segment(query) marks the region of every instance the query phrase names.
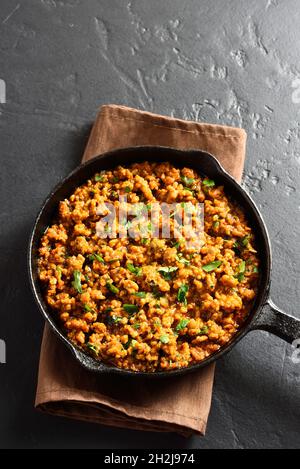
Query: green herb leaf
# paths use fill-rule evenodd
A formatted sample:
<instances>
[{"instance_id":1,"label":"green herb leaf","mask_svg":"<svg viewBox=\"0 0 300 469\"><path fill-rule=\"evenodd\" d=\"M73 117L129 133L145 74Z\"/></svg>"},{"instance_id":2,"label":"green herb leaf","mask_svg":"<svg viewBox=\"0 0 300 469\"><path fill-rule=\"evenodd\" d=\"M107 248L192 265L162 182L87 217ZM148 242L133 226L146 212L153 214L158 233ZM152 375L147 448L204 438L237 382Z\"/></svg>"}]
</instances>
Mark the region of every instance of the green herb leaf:
<instances>
[{"instance_id":1,"label":"green herb leaf","mask_svg":"<svg viewBox=\"0 0 300 469\"><path fill-rule=\"evenodd\" d=\"M167 344L169 343L169 339L168 335L164 334L160 337L160 342L164 343L162 344Z\"/></svg>"},{"instance_id":2,"label":"green herb leaf","mask_svg":"<svg viewBox=\"0 0 300 469\"><path fill-rule=\"evenodd\" d=\"M157 270L160 272L167 272L167 273L176 271L177 269L178 271L178 267L168 266L170 267L162 267Z\"/></svg>"},{"instance_id":3,"label":"green herb leaf","mask_svg":"<svg viewBox=\"0 0 300 469\"><path fill-rule=\"evenodd\" d=\"M244 237L244 238L236 240L233 244L233 248L236 254L239 255L240 255L242 250L248 246L249 242L249 241L251 237L252 236L248 235Z\"/></svg>"},{"instance_id":4,"label":"green herb leaf","mask_svg":"<svg viewBox=\"0 0 300 469\"><path fill-rule=\"evenodd\" d=\"M253 273L259 273L259 270L257 266L254 266L253 269Z\"/></svg>"},{"instance_id":5,"label":"green herb leaf","mask_svg":"<svg viewBox=\"0 0 300 469\"><path fill-rule=\"evenodd\" d=\"M187 266L188 265L190 265L190 261L182 256L183 255L177 255L176 258L176 260L183 264Z\"/></svg>"},{"instance_id":6,"label":"green herb leaf","mask_svg":"<svg viewBox=\"0 0 300 469\"><path fill-rule=\"evenodd\" d=\"M159 289L157 285L153 285L152 288L152 292L153 296L157 299L161 298L163 295L163 294Z\"/></svg>"},{"instance_id":7,"label":"green herb leaf","mask_svg":"<svg viewBox=\"0 0 300 469\"><path fill-rule=\"evenodd\" d=\"M133 326L134 329L137 330L140 328L140 324L138 323L134 323Z\"/></svg>"},{"instance_id":8,"label":"green herb leaf","mask_svg":"<svg viewBox=\"0 0 300 469\"><path fill-rule=\"evenodd\" d=\"M244 238L242 238L241 242L242 246L246 247L249 243L250 237L250 235L245 236Z\"/></svg>"},{"instance_id":9,"label":"green herb leaf","mask_svg":"<svg viewBox=\"0 0 300 469\"><path fill-rule=\"evenodd\" d=\"M105 309L104 312L105 313L107 313L112 311L114 310L110 307L109 307Z\"/></svg>"},{"instance_id":10,"label":"green herb leaf","mask_svg":"<svg viewBox=\"0 0 300 469\"><path fill-rule=\"evenodd\" d=\"M202 269L206 272L210 272L218 268L222 263L222 261L214 261L212 262L207 264L203 266L202 265Z\"/></svg>"},{"instance_id":11,"label":"green herb leaf","mask_svg":"<svg viewBox=\"0 0 300 469\"><path fill-rule=\"evenodd\" d=\"M73 279L72 285L75 290L79 293L82 293L81 276L81 272L77 270L76 269L73 273L74 281Z\"/></svg>"},{"instance_id":12,"label":"green herb leaf","mask_svg":"<svg viewBox=\"0 0 300 469\"><path fill-rule=\"evenodd\" d=\"M185 305L187 305L187 298L186 298L188 290L189 290L189 286L186 284L182 284L184 285L181 285L178 291L177 297L178 301L184 304Z\"/></svg>"},{"instance_id":13,"label":"green herb leaf","mask_svg":"<svg viewBox=\"0 0 300 469\"><path fill-rule=\"evenodd\" d=\"M123 346L126 350L130 347L134 348L136 346L137 342L137 340L130 338L129 338L126 344Z\"/></svg>"},{"instance_id":14,"label":"green herb leaf","mask_svg":"<svg viewBox=\"0 0 300 469\"><path fill-rule=\"evenodd\" d=\"M185 318L180 320L176 327L176 331L178 332L184 329L188 324L190 320Z\"/></svg>"},{"instance_id":15,"label":"green herb leaf","mask_svg":"<svg viewBox=\"0 0 300 469\"><path fill-rule=\"evenodd\" d=\"M187 177L188 176L181 176L181 179L185 186L191 186L195 181L195 179Z\"/></svg>"},{"instance_id":16,"label":"green herb leaf","mask_svg":"<svg viewBox=\"0 0 300 469\"><path fill-rule=\"evenodd\" d=\"M119 182L119 178L117 177L113 177L112 182L115 183Z\"/></svg>"},{"instance_id":17,"label":"green herb leaf","mask_svg":"<svg viewBox=\"0 0 300 469\"><path fill-rule=\"evenodd\" d=\"M220 224L220 222L219 221L215 221L213 224L213 228L218 228Z\"/></svg>"},{"instance_id":18,"label":"green herb leaf","mask_svg":"<svg viewBox=\"0 0 300 469\"><path fill-rule=\"evenodd\" d=\"M119 290L115 285L114 286L112 282L108 282L107 281L106 286L111 292L111 293L116 294L120 293L119 292Z\"/></svg>"},{"instance_id":19,"label":"green herb leaf","mask_svg":"<svg viewBox=\"0 0 300 469\"><path fill-rule=\"evenodd\" d=\"M56 270L58 273L58 279L61 280L62 272L62 270L60 266L58 266L57 265Z\"/></svg>"},{"instance_id":20,"label":"green herb leaf","mask_svg":"<svg viewBox=\"0 0 300 469\"><path fill-rule=\"evenodd\" d=\"M214 181L210 179L204 179L202 183L204 185L202 186L209 187L214 187L215 185L215 181Z\"/></svg>"},{"instance_id":21,"label":"green herb leaf","mask_svg":"<svg viewBox=\"0 0 300 469\"><path fill-rule=\"evenodd\" d=\"M125 192L128 193L130 193L132 190L132 188L128 186L125 187Z\"/></svg>"},{"instance_id":22,"label":"green herb leaf","mask_svg":"<svg viewBox=\"0 0 300 469\"><path fill-rule=\"evenodd\" d=\"M130 315L132 315L138 312L139 308L137 305L129 304L123 304L123 309Z\"/></svg>"},{"instance_id":23,"label":"green herb leaf","mask_svg":"<svg viewBox=\"0 0 300 469\"><path fill-rule=\"evenodd\" d=\"M205 335L207 334L209 330L207 326L203 326L203 327L198 334L199 335Z\"/></svg>"},{"instance_id":24,"label":"green herb leaf","mask_svg":"<svg viewBox=\"0 0 300 469\"><path fill-rule=\"evenodd\" d=\"M107 317L107 324L112 326L118 324L122 319L123 318L115 315L112 315Z\"/></svg>"},{"instance_id":25,"label":"green herb leaf","mask_svg":"<svg viewBox=\"0 0 300 469\"><path fill-rule=\"evenodd\" d=\"M97 260L98 262L105 263L104 259L103 258L103 257L96 253L88 255L88 259L91 261Z\"/></svg>"},{"instance_id":26,"label":"green herb leaf","mask_svg":"<svg viewBox=\"0 0 300 469\"><path fill-rule=\"evenodd\" d=\"M158 272L162 274L163 277L167 280L172 280L174 272L176 272L178 269L178 267L174 267L170 266L171 267L162 267L158 269Z\"/></svg>"},{"instance_id":27,"label":"green herb leaf","mask_svg":"<svg viewBox=\"0 0 300 469\"><path fill-rule=\"evenodd\" d=\"M141 241L142 244L144 245L149 244L149 238L142 238Z\"/></svg>"},{"instance_id":28,"label":"green herb leaf","mask_svg":"<svg viewBox=\"0 0 300 469\"><path fill-rule=\"evenodd\" d=\"M126 350L130 347L132 340L132 338L129 338L127 342L123 345L124 349Z\"/></svg>"},{"instance_id":29,"label":"green herb leaf","mask_svg":"<svg viewBox=\"0 0 300 469\"><path fill-rule=\"evenodd\" d=\"M193 194L194 194L194 190L189 187L184 187L184 190L191 192Z\"/></svg>"},{"instance_id":30,"label":"green herb leaf","mask_svg":"<svg viewBox=\"0 0 300 469\"><path fill-rule=\"evenodd\" d=\"M86 345L88 349L92 351L96 354L98 353L98 351L95 345L90 343L87 343Z\"/></svg>"},{"instance_id":31,"label":"green herb leaf","mask_svg":"<svg viewBox=\"0 0 300 469\"><path fill-rule=\"evenodd\" d=\"M246 266L246 262L243 260L242 260L238 267L237 274L235 276L238 280L240 282L244 279Z\"/></svg>"},{"instance_id":32,"label":"green herb leaf","mask_svg":"<svg viewBox=\"0 0 300 469\"><path fill-rule=\"evenodd\" d=\"M233 249L236 255L240 256L241 254L241 247L239 242L237 241L236 240L233 244Z\"/></svg>"},{"instance_id":33,"label":"green herb leaf","mask_svg":"<svg viewBox=\"0 0 300 469\"><path fill-rule=\"evenodd\" d=\"M243 260L242 260L238 267L238 273L245 273L246 265L245 261Z\"/></svg>"},{"instance_id":34,"label":"green herb leaf","mask_svg":"<svg viewBox=\"0 0 300 469\"><path fill-rule=\"evenodd\" d=\"M138 267L136 267L131 263L127 263L126 266L129 271L135 275L140 276L142 272L142 268Z\"/></svg>"},{"instance_id":35,"label":"green herb leaf","mask_svg":"<svg viewBox=\"0 0 300 469\"><path fill-rule=\"evenodd\" d=\"M96 182L103 182L104 179L104 175L103 175L99 174L101 175L96 175L94 178Z\"/></svg>"},{"instance_id":36,"label":"green herb leaf","mask_svg":"<svg viewBox=\"0 0 300 469\"><path fill-rule=\"evenodd\" d=\"M133 294L135 295L135 296L139 298L145 298L146 296L146 292L138 292Z\"/></svg>"},{"instance_id":37,"label":"green herb leaf","mask_svg":"<svg viewBox=\"0 0 300 469\"><path fill-rule=\"evenodd\" d=\"M85 303L83 306L84 310L88 312L94 311L93 310L89 305Z\"/></svg>"}]
</instances>

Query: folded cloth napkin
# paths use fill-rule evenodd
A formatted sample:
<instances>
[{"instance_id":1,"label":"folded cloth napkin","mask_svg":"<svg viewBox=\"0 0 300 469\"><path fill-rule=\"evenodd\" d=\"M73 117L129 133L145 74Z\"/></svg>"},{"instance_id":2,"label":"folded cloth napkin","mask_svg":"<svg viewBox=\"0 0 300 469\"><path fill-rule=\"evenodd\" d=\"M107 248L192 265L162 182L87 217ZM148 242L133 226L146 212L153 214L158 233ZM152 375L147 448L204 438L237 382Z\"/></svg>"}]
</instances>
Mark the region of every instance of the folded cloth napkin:
<instances>
[{"instance_id":1,"label":"folded cloth napkin","mask_svg":"<svg viewBox=\"0 0 300 469\"><path fill-rule=\"evenodd\" d=\"M86 371L74 358L46 325L44 333L41 350L36 398L35 404L37 408L48 413L113 426L152 431L171 431L187 436L193 433L204 434L210 408L214 374L214 365L210 365L194 373L165 380L141 380L99 375ZM154 114L116 105L106 105L101 108L94 125L82 161L86 161L106 151L122 147L144 145L157 145L168 146L184 149L201 149L213 153L229 173L237 179L241 180L245 154L246 134L244 130L225 126L196 123Z\"/></svg>"}]
</instances>

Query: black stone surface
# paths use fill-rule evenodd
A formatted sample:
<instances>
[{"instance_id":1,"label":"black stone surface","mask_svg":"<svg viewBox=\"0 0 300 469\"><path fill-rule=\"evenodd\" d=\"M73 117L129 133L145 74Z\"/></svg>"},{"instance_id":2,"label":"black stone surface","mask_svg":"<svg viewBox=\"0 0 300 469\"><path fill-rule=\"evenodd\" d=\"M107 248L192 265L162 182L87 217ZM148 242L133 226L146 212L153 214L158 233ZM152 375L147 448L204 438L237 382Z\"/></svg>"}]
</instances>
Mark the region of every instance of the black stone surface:
<instances>
[{"instance_id":1,"label":"black stone surface","mask_svg":"<svg viewBox=\"0 0 300 469\"><path fill-rule=\"evenodd\" d=\"M185 439L173 434L146 433L102 427L39 414L33 408L42 321L28 286L26 270L26 250L29 232L35 215L43 199L55 183L79 163L94 116L99 105L106 103L118 103L184 118L244 127L248 133L247 158L243 183L260 207L270 232L273 248L272 299L284 310L299 317L300 290L299 285L300 170L298 81L300 74L300 6L298 0L233 0L227 1L161 0L0 0L0 76L7 84L7 103L0 104L1 178L0 247L1 304L0 337L7 343L7 364L0 364L0 447L7 448L218 448L300 448L300 364L292 363L292 347L265 332L253 332L217 365L213 401L206 437Z\"/></svg>"}]
</instances>

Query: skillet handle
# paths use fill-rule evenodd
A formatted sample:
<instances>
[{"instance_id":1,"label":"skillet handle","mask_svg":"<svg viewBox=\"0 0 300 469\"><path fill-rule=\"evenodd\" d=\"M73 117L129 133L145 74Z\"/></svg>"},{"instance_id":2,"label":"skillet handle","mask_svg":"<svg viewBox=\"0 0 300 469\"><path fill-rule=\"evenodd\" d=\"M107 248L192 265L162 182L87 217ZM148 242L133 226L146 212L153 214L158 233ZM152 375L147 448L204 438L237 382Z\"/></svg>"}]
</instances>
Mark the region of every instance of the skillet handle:
<instances>
[{"instance_id":1,"label":"skillet handle","mask_svg":"<svg viewBox=\"0 0 300 469\"><path fill-rule=\"evenodd\" d=\"M300 339L300 320L287 314L282 311L273 303L269 298L263 307L261 312L252 326L250 330L256 330L258 329L268 331L284 340L289 343L293 343L296 339Z\"/></svg>"}]
</instances>

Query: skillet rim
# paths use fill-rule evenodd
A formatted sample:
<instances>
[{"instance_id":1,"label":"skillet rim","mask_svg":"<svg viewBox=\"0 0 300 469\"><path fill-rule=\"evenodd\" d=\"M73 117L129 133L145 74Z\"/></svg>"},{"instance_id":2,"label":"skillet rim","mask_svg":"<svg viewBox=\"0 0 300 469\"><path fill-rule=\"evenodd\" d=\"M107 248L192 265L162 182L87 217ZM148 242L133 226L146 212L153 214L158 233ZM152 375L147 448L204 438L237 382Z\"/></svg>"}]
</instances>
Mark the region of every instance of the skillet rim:
<instances>
[{"instance_id":1,"label":"skillet rim","mask_svg":"<svg viewBox=\"0 0 300 469\"><path fill-rule=\"evenodd\" d=\"M214 362L230 351L246 334L252 330L252 326L259 315L269 295L272 259L270 239L265 223L260 212L252 198L244 189L223 167L214 155L200 149L177 149L172 147L155 145L139 145L141 146L124 147L109 151L95 157L79 165L66 176L61 179L49 193L42 203L35 219L29 240L27 263L30 285L36 302L42 315L51 328L67 347L80 364L90 371L102 374L132 377L163 378L169 378L190 373L195 371ZM255 229L259 228L260 236L264 243L266 257L263 261L265 266L264 270L265 278L261 281L255 302L245 322L241 328L226 345L222 346L219 350L200 362L190 366L169 371L144 372L122 369L108 363L99 361L95 359L82 350L73 345L71 341L65 336L51 317L50 310L43 301L43 297L38 279L34 274L34 259L33 246L40 239L39 228L39 223L48 205L52 203L57 192L69 183L72 178L83 173L87 167L96 165L103 160L128 152L136 153L137 157L144 151L172 152L171 153L191 156L195 154L209 159L218 173L218 177L223 179L225 185L232 184L239 194L244 204L250 206L256 224ZM165 155L158 160L172 162L172 158ZM205 175L205 171L201 170L196 163L193 168ZM108 168L113 168L122 163L110 164ZM143 159L143 161L149 160L149 155ZM96 168L95 172L102 169ZM88 179L89 175L82 178ZM135 163L131 161L129 165Z\"/></svg>"}]
</instances>

